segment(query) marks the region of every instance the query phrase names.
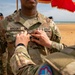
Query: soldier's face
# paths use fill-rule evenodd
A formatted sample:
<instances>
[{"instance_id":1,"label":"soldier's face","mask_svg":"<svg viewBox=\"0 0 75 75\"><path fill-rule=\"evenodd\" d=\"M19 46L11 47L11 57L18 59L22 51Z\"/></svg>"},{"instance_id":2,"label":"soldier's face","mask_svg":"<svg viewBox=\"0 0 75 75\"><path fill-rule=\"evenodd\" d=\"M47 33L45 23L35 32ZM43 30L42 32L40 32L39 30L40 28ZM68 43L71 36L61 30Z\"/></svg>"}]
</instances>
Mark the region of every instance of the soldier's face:
<instances>
[{"instance_id":1,"label":"soldier's face","mask_svg":"<svg viewBox=\"0 0 75 75\"><path fill-rule=\"evenodd\" d=\"M21 0L21 6L29 8L37 7L36 6L38 2L38 0Z\"/></svg>"},{"instance_id":2,"label":"soldier's face","mask_svg":"<svg viewBox=\"0 0 75 75\"><path fill-rule=\"evenodd\" d=\"M0 20L4 19L3 18L3 16L0 16Z\"/></svg>"}]
</instances>

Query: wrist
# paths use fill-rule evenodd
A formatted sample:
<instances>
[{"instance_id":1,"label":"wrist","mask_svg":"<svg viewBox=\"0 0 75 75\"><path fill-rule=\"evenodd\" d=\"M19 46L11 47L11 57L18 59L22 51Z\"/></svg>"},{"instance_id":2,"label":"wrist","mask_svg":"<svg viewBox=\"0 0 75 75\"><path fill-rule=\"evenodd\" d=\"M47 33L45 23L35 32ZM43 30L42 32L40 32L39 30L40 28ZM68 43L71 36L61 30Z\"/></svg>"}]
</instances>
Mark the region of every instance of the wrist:
<instances>
[{"instance_id":1,"label":"wrist","mask_svg":"<svg viewBox=\"0 0 75 75\"><path fill-rule=\"evenodd\" d=\"M24 47L26 46L22 43L19 43L19 45L18 43L16 47L20 46L24 46Z\"/></svg>"},{"instance_id":2,"label":"wrist","mask_svg":"<svg viewBox=\"0 0 75 75\"><path fill-rule=\"evenodd\" d=\"M50 41L47 46L49 47L47 48L51 48L52 46L52 41Z\"/></svg>"}]
</instances>

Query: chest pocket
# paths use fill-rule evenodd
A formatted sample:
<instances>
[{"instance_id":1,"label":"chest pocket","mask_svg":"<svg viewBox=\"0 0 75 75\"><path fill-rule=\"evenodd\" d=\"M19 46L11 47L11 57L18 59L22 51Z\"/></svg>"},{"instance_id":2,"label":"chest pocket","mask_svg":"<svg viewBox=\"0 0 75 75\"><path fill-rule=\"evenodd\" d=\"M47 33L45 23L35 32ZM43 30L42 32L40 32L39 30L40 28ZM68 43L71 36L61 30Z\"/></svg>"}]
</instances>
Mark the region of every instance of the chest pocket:
<instances>
[{"instance_id":1,"label":"chest pocket","mask_svg":"<svg viewBox=\"0 0 75 75\"><path fill-rule=\"evenodd\" d=\"M22 31L26 30L27 29L20 24L18 23L14 24L16 23L9 23L6 30L6 38L7 42L14 42L15 40L16 34L21 32Z\"/></svg>"}]
</instances>

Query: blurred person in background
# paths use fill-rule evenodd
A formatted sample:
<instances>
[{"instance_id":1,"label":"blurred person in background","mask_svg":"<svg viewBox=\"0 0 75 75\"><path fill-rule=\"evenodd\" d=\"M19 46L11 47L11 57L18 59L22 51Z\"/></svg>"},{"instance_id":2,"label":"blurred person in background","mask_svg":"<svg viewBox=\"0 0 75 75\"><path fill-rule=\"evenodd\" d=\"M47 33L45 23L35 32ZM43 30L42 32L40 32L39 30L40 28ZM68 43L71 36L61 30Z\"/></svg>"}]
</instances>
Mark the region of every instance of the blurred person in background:
<instances>
[{"instance_id":1,"label":"blurred person in background","mask_svg":"<svg viewBox=\"0 0 75 75\"><path fill-rule=\"evenodd\" d=\"M0 13L0 20L4 19L4 17L2 13Z\"/></svg>"},{"instance_id":2,"label":"blurred person in background","mask_svg":"<svg viewBox=\"0 0 75 75\"><path fill-rule=\"evenodd\" d=\"M4 51L4 49L3 45L7 44L6 43L5 41L5 43L1 40L4 38L1 38L2 33L1 35L0 33L0 75L7 75L7 69L6 71L7 67L6 69L7 63L7 51ZM4 17L3 13L0 13L0 20L1 22L4 18Z\"/></svg>"}]
</instances>

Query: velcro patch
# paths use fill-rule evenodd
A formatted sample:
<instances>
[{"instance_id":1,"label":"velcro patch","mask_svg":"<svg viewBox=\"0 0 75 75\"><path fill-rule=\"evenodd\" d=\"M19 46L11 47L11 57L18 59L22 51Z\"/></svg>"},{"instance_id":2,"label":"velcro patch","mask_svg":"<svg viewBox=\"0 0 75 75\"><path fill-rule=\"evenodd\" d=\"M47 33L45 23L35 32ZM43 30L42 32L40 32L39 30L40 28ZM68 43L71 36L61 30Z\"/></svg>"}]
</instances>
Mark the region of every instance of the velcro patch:
<instances>
[{"instance_id":1,"label":"velcro patch","mask_svg":"<svg viewBox=\"0 0 75 75\"><path fill-rule=\"evenodd\" d=\"M38 72L38 75L53 75L52 70L50 66L46 64L42 65Z\"/></svg>"}]
</instances>

